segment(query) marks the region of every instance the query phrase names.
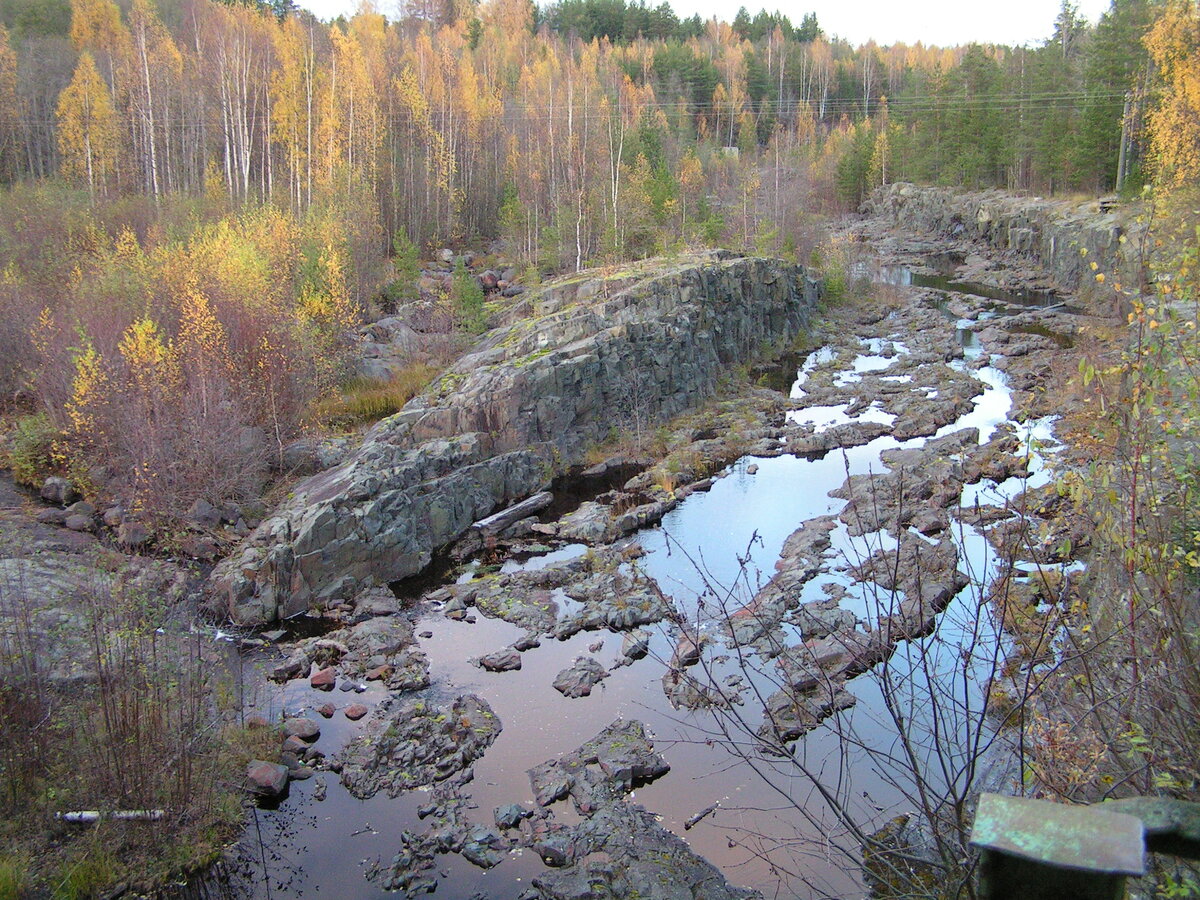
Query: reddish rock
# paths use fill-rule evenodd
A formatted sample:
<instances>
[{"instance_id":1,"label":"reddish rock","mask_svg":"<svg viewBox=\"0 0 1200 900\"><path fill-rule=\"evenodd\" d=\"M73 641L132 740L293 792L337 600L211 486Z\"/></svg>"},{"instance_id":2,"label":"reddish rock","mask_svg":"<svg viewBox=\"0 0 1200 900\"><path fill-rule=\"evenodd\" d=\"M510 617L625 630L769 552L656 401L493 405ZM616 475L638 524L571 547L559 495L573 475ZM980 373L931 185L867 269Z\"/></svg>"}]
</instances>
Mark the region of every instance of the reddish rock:
<instances>
[{"instance_id":1,"label":"reddish rock","mask_svg":"<svg viewBox=\"0 0 1200 900\"><path fill-rule=\"evenodd\" d=\"M273 798L282 794L286 788L288 777L288 770L286 766L261 760L252 760L248 766L246 783L248 789L253 793L263 797Z\"/></svg>"},{"instance_id":2,"label":"reddish rock","mask_svg":"<svg viewBox=\"0 0 1200 900\"><path fill-rule=\"evenodd\" d=\"M352 721L356 721L364 717L369 711L368 707L360 703L356 703L349 706L343 711L346 718Z\"/></svg>"},{"instance_id":3,"label":"reddish rock","mask_svg":"<svg viewBox=\"0 0 1200 900\"><path fill-rule=\"evenodd\" d=\"M328 667L317 672L310 677L310 686L314 688L327 691L332 690L336 683L336 671L333 667Z\"/></svg>"},{"instance_id":4,"label":"reddish rock","mask_svg":"<svg viewBox=\"0 0 1200 900\"><path fill-rule=\"evenodd\" d=\"M257 729L269 727L270 723L266 717L258 713L249 715L245 718L244 723L245 727L249 729Z\"/></svg>"},{"instance_id":5,"label":"reddish rock","mask_svg":"<svg viewBox=\"0 0 1200 900\"><path fill-rule=\"evenodd\" d=\"M315 741L320 736L320 727L313 719L300 717L293 717L284 719L283 727L284 735L295 736L307 742Z\"/></svg>"},{"instance_id":6,"label":"reddish rock","mask_svg":"<svg viewBox=\"0 0 1200 900\"><path fill-rule=\"evenodd\" d=\"M307 749L307 744L301 739L294 735L289 735L283 740L281 750L284 753L300 755Z\"/></svg>"},{"instance_id":7,"label":"reddish rock","mask_svg":"<svg viewBox=\"0 0 1200 900\"><path fill-rule=\"evenodd\" d=\"M370 681L385 680L392 672L392 667L388 665L382 665L372 669L366 673L365 680Z\"/></svg>"},{"instance_id":8,"label":"reddish rock","mask_svg":"<svg viewBox=\"0 0 1200 900\"><path fill-rule=\"evenodd\" d=\"M317 709L318 713L325 718L330 718L335 714L336 709L333 703L325 703Z\"/></svg>"}]
</instances>

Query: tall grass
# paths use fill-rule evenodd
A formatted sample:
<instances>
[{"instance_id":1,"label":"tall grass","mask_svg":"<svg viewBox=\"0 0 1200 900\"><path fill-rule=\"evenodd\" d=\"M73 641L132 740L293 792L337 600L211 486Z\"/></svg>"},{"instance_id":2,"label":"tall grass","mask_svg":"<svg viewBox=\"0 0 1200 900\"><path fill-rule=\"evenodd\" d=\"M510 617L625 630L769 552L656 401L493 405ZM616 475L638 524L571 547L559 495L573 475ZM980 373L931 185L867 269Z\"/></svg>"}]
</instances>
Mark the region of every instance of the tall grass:
<instances>
[{"instance_id":1,"label":"tall grass","mask_svg":"<svg viewBox=\"0 0 1200 900\"><path fill-rule=\"evenodd\" d=\"M335 428L352 428L358 425L377 421L400 411L407 402L423 390L442 371L439 367L426 363L415 363L403 369L390 379L355 378L345 383L336 396L323 400L314 407L313 419L320 424Z\"/></svg>"}]
</instances>

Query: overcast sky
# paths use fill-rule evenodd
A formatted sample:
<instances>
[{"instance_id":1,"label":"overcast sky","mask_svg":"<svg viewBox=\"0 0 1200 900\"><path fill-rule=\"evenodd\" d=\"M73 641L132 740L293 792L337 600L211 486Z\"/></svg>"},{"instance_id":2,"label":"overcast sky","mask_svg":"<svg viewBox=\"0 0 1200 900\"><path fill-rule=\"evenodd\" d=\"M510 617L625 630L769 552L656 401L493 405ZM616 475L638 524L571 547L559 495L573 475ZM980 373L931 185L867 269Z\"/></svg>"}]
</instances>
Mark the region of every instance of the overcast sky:
<instances>
[{"instance_id":1,"label":"overcast sky","mask_svg":"<svg viewBox=\"0 0 1200 900\"><path fill-rule=\"evenodd\" d=\"M976 42L1014 45L1039 43L1051 36L1061 0L846 0L801 0L797 3L766 4L768 11L778 8L797 24L806 12L814 12L827 35L837 35L856 45L873 38L879 44L924 42L943 46ZM682 18L698 12L705 20L713 15L730 22L745 0L670 0L673 8ZM358 7L358 0L298 0L299 5L311 10L324 20L342 13L349 15ZM1095 22L1110 5L1109 0L1077 0L1082 15ZM394 15L396 0L376 0L379 9L390 16ZM753 2L744 2L752 15L761 7ZM647 0L650 6L657 5L656 0Z\"/></svg>"}]
</instances>

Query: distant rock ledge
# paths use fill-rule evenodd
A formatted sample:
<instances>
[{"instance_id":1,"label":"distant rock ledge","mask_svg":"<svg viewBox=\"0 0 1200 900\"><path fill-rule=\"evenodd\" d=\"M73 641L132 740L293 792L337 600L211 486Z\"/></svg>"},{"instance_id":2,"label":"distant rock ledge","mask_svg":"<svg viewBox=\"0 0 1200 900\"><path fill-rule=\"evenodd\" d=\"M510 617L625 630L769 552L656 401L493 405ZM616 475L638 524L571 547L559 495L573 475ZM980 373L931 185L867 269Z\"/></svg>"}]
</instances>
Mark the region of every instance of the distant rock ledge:
<instances>
[{"instance_id":1,"label":"distant rock ledge","mask_svg":"<svg viewBox=\"0 0 1200 900\"><path fill-rule=\"evenodd\" d=\"M343 464L300 481L289 498L213 571L207 589L210 606L242 625L258 625L353 596L357 591L419 573L435 553L488 514L547 486L559 465L580 460L586 447L607 437L614 428L654 425L712 398L722 373L795 336L805 326L819 298L819 284L798 265L718 251L675 259L646 261L616 270L595 270L560 279L527 296L510 314L511 323L492 330L429 389L369 432L362 446Z\"/></svg>"}]
</instances>

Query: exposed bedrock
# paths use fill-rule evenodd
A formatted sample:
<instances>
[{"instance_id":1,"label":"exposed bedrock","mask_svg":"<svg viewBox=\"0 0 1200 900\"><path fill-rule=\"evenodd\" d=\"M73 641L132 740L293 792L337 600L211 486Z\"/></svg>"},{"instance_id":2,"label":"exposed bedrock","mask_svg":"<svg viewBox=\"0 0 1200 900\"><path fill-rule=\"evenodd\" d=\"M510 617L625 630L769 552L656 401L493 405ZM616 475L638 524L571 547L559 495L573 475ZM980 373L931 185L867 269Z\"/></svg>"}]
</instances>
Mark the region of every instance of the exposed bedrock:
<instances>
[{"instance_id":1,"label":"exposed bedrock","mask_svg":"<svg viewBox=\"0 0 1200 900\"><path fill-rule=\"evenodd\" d=\"M818 285L799 268L779 261L714 252L671 261L648 261L623 270L587 273L552 283L510 314L513 323L491 330L474 350L398 414L375 425L360 448L345 463L300 482L288 498L234 553L216 567L208 585L212 607L241 624L259 624L351 597L362 588L394 581L422 571L436 550L452 542L483 517L547 486L557 465L581 459L585 448L620 427L662 421L712 397L723 371L800 332L818 298Z\"/></svg>"},{"instance_id":2,"label":"exposed bedrock","mask_svg":"<svg viewBox=\"0 0 1200 900\"><path fill-rule=\"evenodd\" d=\"M864 205L864 212L885 218L907 230L950 239L982 240L1001 253L1019 254L1044 267L1061 289L1076 290L1091 279L1096 270L1130 284L1140 284L1143 278L1140 247L1145 229L1124 207L1107 212L1097 210L1097 204L1016 196L998 191L966 193L898 182L876 191Z\"/></svg>"}]
</instances>

